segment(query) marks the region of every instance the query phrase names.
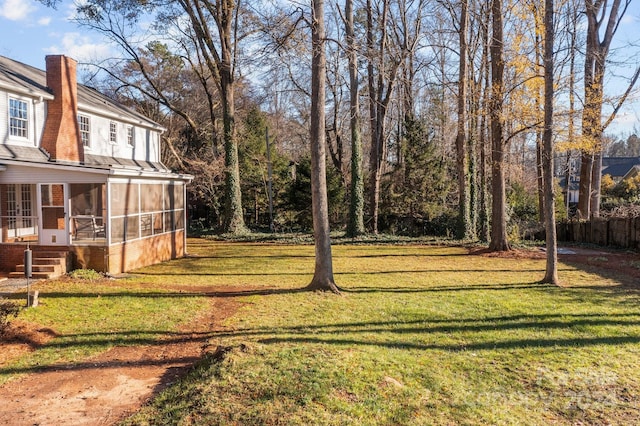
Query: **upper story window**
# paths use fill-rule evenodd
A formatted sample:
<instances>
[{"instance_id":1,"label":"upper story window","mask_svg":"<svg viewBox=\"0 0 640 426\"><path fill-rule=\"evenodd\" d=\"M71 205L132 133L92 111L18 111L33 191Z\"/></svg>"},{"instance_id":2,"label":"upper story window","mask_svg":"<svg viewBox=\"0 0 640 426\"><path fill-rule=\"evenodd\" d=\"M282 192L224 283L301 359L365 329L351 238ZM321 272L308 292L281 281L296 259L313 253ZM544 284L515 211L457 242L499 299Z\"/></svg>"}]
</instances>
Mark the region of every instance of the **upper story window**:
<instances>
[{"instance_id":1,"label":"upper story window","mask_svg":"<svg viewBox=\"0 0 640 426\"><path fill-rule=\"evenodd\" d=\"M117 123L111 120L110 124L109 139L110 143L115 144L117 144Z\"/></svg>"},{"instance_id":2,"label":"upper story window","mask_svg":"<svg viewBox=\"0 0 640 426\"><path fill-rule=\"evenodd\" d=\"M78 115L78 122L80 133L81 139L83 146L88 147L90 146L90 117L82 115Z\"/></svg>"},{"instance_id":3,"label":"upper story window","mask_svg":"<svg viewBox=\"0 0 640 426\"><path fill-rule=\"evenodd\" d=\"M26 101L10 98L9 101L9 119L10 135L23 138L28 138L28 105Z\"/></svg>"},{"instance_id":4,"label":"upper story window","mask_svg":"<svg viewBox=\"0 0 640 426\"><path fill-rule=\"evenodd\" d=\"M129 146L134 146L135 140L134 126L128 126L127 129L127 142Z\"/></svg>"}]
</instances>

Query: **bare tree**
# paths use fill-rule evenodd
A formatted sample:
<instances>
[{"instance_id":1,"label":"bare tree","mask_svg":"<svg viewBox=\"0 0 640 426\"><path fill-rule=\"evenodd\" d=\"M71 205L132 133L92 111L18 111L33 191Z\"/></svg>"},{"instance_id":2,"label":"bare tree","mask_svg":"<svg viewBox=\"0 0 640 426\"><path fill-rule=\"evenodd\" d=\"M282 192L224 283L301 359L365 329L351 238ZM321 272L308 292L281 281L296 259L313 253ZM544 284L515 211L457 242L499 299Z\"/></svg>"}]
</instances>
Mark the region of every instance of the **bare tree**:
<instances>
[{"instance_id":1,"label":"bare tree","mask_svg":"<svg viewBox=\"0 0 640 426\"><path fill-rule=\"evenodd\" d=\"M324 15L324 0L312 0L312 19L311 23L312 45L312 74L311 97L311 129L310 133L311 145L311 168L312 210L315 246L315 267L313 279L307 288L311 290L331 291L339 294L339 290L335 283L333 275L326 180L325 95L326 69Z\"/></svg>"},{"instance_id":2,"label":"bare tree","mask_svg":"<svg viewBox=\"0 0 640 426\"><path fill-rule=\"evenodd\" d=\"M613 38L626 11L632 0L614 0L610 2L603 0L585 0L585 12L587 19L587 34L584 73L584 106L582 118L582 146L578 210L581 217L599 216L600 187L599 189L600 167L594 167L594 160L601 158L602 147L601 142L603 131L613 118L626 98L626 94L621 98L612 115L603 125L602 120L602 108L604 100L604 79L608 55ZM638 67L626 93L630 91L638 78L640 69Z\"/></svg>"},{"instance_id":3,"label":"bare tree","mask_svg":"<svg viewBox=\"0 0 640 426\"><path fill-rule=\"evenodd\" d=\"M468 49L467 34L468 24L469 20L468 15L468 0L461 0L460 5L460 14L457 28L459 39L459 59L458 90L457 109L458 115L457 120L456 149L459 200L458 205L458 237L462 239L469 239L473 237L475 233L471 221L470 208L471 204L470 199L470 177L468 171L468 166L469 160L467 149L467 134L466 130L467 122L467 117L466 113L467 107L467 53Z\"/></svg>"},{"instance_id":4,"label":"bare tree","mask_svg":"<svg viewBox=\"0 0 640 426\"><path fill-rule=\"evenodd\" d=\"M546 238L546 273L542 281L546 283L558 284L558 278L557 271L558 267L555 210L554 171L553 142L553 126L554 118L553 114L554 96L554 0L545 0L544 23L544 50L543 54L544 64L544 126L542 142L543 146L543 159L544 211Z\"/></svg>"}]
</instances>

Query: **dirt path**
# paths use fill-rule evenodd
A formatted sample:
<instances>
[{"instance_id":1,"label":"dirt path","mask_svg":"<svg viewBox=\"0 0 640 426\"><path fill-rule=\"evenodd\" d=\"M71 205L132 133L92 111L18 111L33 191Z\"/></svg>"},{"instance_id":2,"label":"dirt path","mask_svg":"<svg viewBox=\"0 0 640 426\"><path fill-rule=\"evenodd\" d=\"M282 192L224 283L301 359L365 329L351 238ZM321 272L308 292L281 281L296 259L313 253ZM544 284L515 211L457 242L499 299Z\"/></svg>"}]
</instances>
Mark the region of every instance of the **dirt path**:
<instances>
[{"instance_id":1,"label":"dirt path","mask_svg":"<svg viewBox=\"0 0 640 426\"><path fill-rule=\"evenodd\" d=\"M58 365L52 368L14 380L0 387L0 424L7 425L107 425L112 424L135 411L154 395L172 383L192 365L201 355L202 349L211 331L220 330L222 321L235 313L242 304L228 298L211 296L211 307L206 314L182 329L179 333L152 346L116 347L95 357L77 363ZM27 341L19 344L35 346L43 341L51 338L51 330L21 330ZM0 352L6 357L19 350L16 342L0 345ZM24 328L24 324L18 324L17 328Z\"/></svg>"}]
</instances>

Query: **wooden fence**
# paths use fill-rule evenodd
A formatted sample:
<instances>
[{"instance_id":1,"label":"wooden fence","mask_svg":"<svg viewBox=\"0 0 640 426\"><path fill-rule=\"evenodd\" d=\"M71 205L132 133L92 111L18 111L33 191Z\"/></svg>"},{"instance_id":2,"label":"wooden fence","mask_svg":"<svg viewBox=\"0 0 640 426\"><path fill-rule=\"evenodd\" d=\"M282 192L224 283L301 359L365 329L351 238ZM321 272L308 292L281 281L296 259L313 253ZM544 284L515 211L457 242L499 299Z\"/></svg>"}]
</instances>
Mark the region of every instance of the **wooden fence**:
<instances>
[{"instance_id":1,"label":"wooden fence","mask_svg":"<svg viewBox=\"0 0 640 426\"><path fill-rule=\"evenodd\" d=\"M634 218L595 218L589 221L569 221L557 223L557 235L558 241L571 242L588 243L603 246L610 246L635 250L640 249L640 217Z\"/></svg>"}]
</instances>

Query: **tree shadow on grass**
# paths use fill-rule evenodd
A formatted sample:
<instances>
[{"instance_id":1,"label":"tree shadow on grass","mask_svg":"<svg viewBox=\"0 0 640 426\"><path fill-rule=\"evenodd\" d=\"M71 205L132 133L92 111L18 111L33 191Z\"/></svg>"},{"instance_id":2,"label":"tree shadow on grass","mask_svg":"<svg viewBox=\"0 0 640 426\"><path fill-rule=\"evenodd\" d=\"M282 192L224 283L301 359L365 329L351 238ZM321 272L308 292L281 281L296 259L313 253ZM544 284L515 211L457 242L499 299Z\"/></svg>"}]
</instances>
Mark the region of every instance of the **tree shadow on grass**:
<instances>
[{"instance_id":1,"label":"tree shadow on grass","mask_svg":"<svg viewBox=\"0 0 640 426\"><path fill-rule=\"evenodd\" d=\"M459 351L474 351L504 349L509 350L535 348L577 348L604 345L610 346L632 344L640 344L640 313L608 314L592 313L594 314L564 314L524 315L432 320L404 322L385 322L329 324L312 327L299 327L271 329L240 330L224 335L216 333L216 338L236 336L252 338L263 344L319 344L355 347L360 346L375 346L393 349ZM458 335L464 337L465 343L449 343L452 337ZM530 333L531 337L520 337L523 331ZM549 337L556 333L565 333L563 337ZM594 331L585 337L585 327ZM426 338L437 343L420 343ZM420 339L410 339L409 335L420 335ZM575 330L576 337L565 335ZM519 338L510 338L516 330ZM407 339L398 339L403 335L407 335ZM493 332L500 333L498 338ZM374 340L366 336L375 336Z\"/></svg>"},{"instance_id":2,"label":"tree shadow on grass","mask_svg":"<svg viewBox=\"0 0 640 426\"><path fill-rule=\"evenodd\" d=\"M308 337L295 337L269 338L258 341L263 344L326 344L352 347L357 346L374 346L392 349L427 350L439 350L456 352L504 349L551 348L576 348L603 345L613 345L636 344L640 343L640 336L609 336L607 337L591 337L550 339L546 338L522 339L483 342L453 345L449 344L422 344L405 341L372 342L364 340L331 338L327 339Z\"/></svg>"},{"instance_id":3,"label":"tree shadow on grass","mask_svg":"<svg viewBox=\"0 0 640 426\"><path fill-rule=\"evenodd\" d=\"M192 291L188 285L184 285L184 291L171 291L165 292L161 291L139 292L81 292L40 292L40 299L46 303L46 299L61 298L147 298L179 298L202 297L234 298L238 297L279 295L303 293L310 292L303 287L295 288L271 288L248 290L202 291Z\"/></svg>"},{"instance_id":4,"label":"tree shadow on grass","mask_svg":"<svg viewBox=\"0 0 640 426\"><path fill-rule=\"evenodd\" d=\"M520 269L516 271L512 269L454 269L424 269L407 269L372 271L334 271L334 276L373 275L424 274L441 274L439 273L454 274L483 273L543 273L542 269ZM219 272L195 272L191 271L181 272L152 272L138 271L129 275L132 276L152 277L173 276L201 276L224 277L263 276L311 276L314 272ZM559 271L570 271L573 269L559 269Z\"/></svg>"},{"instance_id":5,"label":"tree shadow on grass","mask_svg":"<svg viewBox=\"0 0 640 426\"><path fill-rule=\"evenodd\" d=\"M232 337L258 337L279 334L283 335L332 334L388 333L392 335L399 334L424 334L482 332L490 331L539 330L546 332L553 330L568 330L574 328L606 326L640 327L640 313L614 314L605 315L598 313L590 314L555 314L521 315L452 319L431 319L407 321L355 322L304 326L282 327L274 328L268 327L218 332L214 332L213 337L219 338Z\"/></svg>"}]
</instances>

